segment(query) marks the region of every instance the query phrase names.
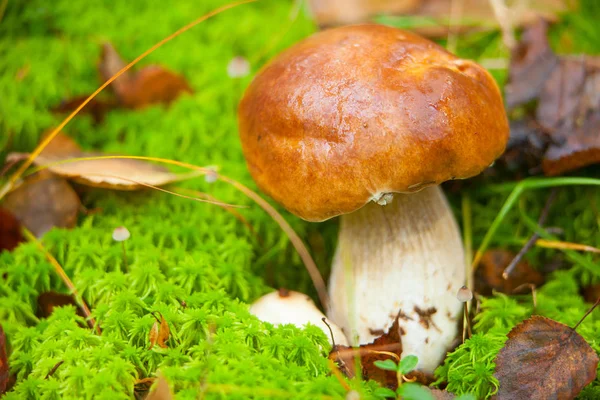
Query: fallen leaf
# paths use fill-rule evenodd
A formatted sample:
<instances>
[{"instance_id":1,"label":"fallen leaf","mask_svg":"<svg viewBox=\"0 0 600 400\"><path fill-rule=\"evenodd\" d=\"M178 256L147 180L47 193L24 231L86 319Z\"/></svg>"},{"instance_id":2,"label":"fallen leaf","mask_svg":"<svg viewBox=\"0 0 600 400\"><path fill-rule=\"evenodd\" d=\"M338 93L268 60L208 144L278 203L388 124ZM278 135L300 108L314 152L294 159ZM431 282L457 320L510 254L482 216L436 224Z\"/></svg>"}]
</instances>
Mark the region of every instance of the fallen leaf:
<instances>
[{"instance_id":1,"label":"fallen leaf","mask_svg":"<svg viewBox=\"0 0 600 400\"><path fill-rule=\"evenodd\" d=\"M108 99L106 100L95 97L81 110L79 114L87 114L91 115L95 123L101 123L104 119L107 113L116 108L118 104L114 99ZM51 111L55 113L71 113L81 105L88 97L88 95L79 96L65 100L58 105L52 108Z\"/></svg>"},{"instance_id":2,"label":"fallen leaf","mask_svg":"<svg viewBox=\"0 0 600 400\"><path fill-rule=\"evenodd\" d=\"M452 394L444 390L436 389L431 389L432 388L429 389L435 400L451 400L455 398L456 397Z\"/></svg>"},{"instance_id":3,"label":"fallen leaf","mask_svg":"<svg viewBox=\"0 0 600 400\"><path fill-rule=\"evenodd\" d=\"M583 388L595 379L599 359L596 353L584 339L573 329L563 324L541 316L533 316L511 330L505 345L498 354L495 361L496 367L495 376L500 382L497 400L544 399L574 399Z\"/></svg>"},{"instance_id":4,"label":"fallen leaf","mask_svg":"<svg viewBox=\"0 0 600 400\"><path fill-rule=\"evenodd\" d=\"M163 103L169 104L184 93L192 93L192 90L184 78L159 66L151 65L145 67L134 73L127 71L112 83L112 88L118 100L124 107L138 109L152 104ZM120 70L127 64L120 56L110 43L104 43L102 55L98 68L103 81L107 80Z\"/></svg>"},{"instance_id":5,"label":"fallen leaf","mask_svg":"<svg viewBox=\"0 0 600 400\"><path fill-rule=\"evenodd\" d=\"M5 334L1 325L0 326L0 396L7 390L9 379L9 367L6 348L6 339Z\"/></svg>"},{"instance_id":6,"label":"fallen leaf","mask_svg":"<svg viewBox=\"0 0 600 400\"><path fill-rule=\"evenodd\" d=\"M154 322L149 335L150 349L157 345L162 348L167 348L166 342L169 338L170 334L170 329L166 321L163 316L159 312L160 318L159 320L156 316L154 317L158 320Z\"/></svg>"},{"instance_id":7,"label":"fallen leaf","mask_svg":"<svg viewBox=\"0 0 600 400\"><path fill-rule=\"evenodd\" d=\"M600 58L581 56L575 57L554 55L547 38L548 23L540 19L525 30L521 41L512 53L509 80L506 86L506 99L508 107L516 107L537 99L535 118L536 129L530 131L530 135L537 136L539 142L546 143L541 163L544 174L550 176L558 175L600 162L600 90Z\"/></svg>"},{"instance_id":8,"label":"fallen leaf","mask_svg":"<svg viewBox=\"0 0 600 400\"><path fill-rule=\"evenodd\" d=\"M25 241L21 233L21 225L12 212L4 208L0 207L0 251L5 250L11 251L20 243Z\"/></svg>"},{"instance_id":9,"label":"fallen leaf","mask_svg":"<svg viewBox=\"0 0 600 400\"><path fill-rule=\"evenodd\" d=\"M600 299L600 284L592 284L594 285L590 285L583 288L583 296L585 301L590 303L594 303L599 297Z\"/></svg>"},{"instance_id":10,"label":"fallen leaf","mask_svg":"<svg viewBox=\"0 0 600 400\"><path fill-rule=\"evenodd\" d=\"M72 305L76 307L77 312L81 317L86 318L85 314L81 310L71 295L59 293L53 291L49 291L40 294L37 299L38 309L37 316L40 317L45 318L49 317L52 313L55 307L60 307L68 305Z\"/></svg>"},{"instance_id":11,"label":"fallen leaf","mask_svg":"<svg viewBox=\"0 0 600 400\"><path fill-rule=\"evenodd\" d=\"M151 390L145 400L170 400L174 399L174 395L173 395L169 385L165 378L160 375L156 380L153 390Z\"/></svg>"},{"instance_id":12,"label":"fallen leaf","mask_svg":"<svg viewBox=\"0 0 600 400\"><path fill-rule=\"evenodd\" d=\"M500 26L491 2L478 0L462 0L457 6L457 0L309 0L309 6L318 24L322 26L327 26L366 22L377 16L383 16L376 21L408 28L420 34L432 37L447 37L451 23L453 31L460 33L474 29L495 29ZM512 26L522 26L530 23L541 15L548 20L556 19L557 14L566 9L567 5L565 0L529 0L526 7L518 6L509 8L509 14Z\"/></svg>"},{"instance_id":13,"label":"fallen leaf","mask_svg":"<svg viewBox=\"0 0 600 400\"><path fill-rule=\"evenodd\" d=\"M376 339L371 343L355 348L347 346L339 345L334 346L329 354L329 358L337 363L338 367L348 378L352 378L356 375L355 366L355 358L359 357L362 371L361 375L364 380L375 380L385 387L395 390L397 386L397 377L396 372L378 368L374 365L375 361L391 360L395 362L399 362L402 351L401 333L397 316L389 331ZM397 357L393 356L394 353Z\"/></svg>"},{"instance_id":14,"label":"fallen leaf","mask_svg":"<svg viewBox=\"0 0 600 400\"><path fill-rule=\"evenodd\" d=\"M502 275L505 269L514 258L516 254L508 250L494 249L486 252L482 258L479 267L476 271L475 288L476 292L485 296L491 295L493 291L498 291L503 293L512 294L515 289L525 284L533 284L539 287L544 281L543 275L534 269L525 261L519 262L511 273L508 279L504 279Z\"/></svg>"},{"instance_id":15,"label":"fallen leaf","mask_svg":"<svg viewBox=\"0 0 600 400\"><path fill-rule=\"evenodd\" d=\"M47 169L53 173L60 176L88 186L128 191L141 189L149 186L160 186L192 178L202 174L195 172L177 174L170 172L167 168L141 160L120 158L107 159L84 160L62 163L61 162L74 158L83 158L108 156L108 154L93 152L82 152L78 144L72 139L61 132L55 137L34 161L34 165L49 165ZM6 159L19 160L29 155L22 153L10 153Z\"/></svg>"},{"instance_id":16,"label":"fallen leaf","mask_svg":"<svg viewBox=\"0 0 600 400\"><path fill-rule=\"evenodd\" d=\"M66 180L47 171L41 171L29 177L19 186L5 197L3 206L13 214L18 219L20 223L33 233L36 237L40 237L54 227L65 228L72 228L76 225L78 212L81 204L78 196Z\"/></svg>"}]
</instances>

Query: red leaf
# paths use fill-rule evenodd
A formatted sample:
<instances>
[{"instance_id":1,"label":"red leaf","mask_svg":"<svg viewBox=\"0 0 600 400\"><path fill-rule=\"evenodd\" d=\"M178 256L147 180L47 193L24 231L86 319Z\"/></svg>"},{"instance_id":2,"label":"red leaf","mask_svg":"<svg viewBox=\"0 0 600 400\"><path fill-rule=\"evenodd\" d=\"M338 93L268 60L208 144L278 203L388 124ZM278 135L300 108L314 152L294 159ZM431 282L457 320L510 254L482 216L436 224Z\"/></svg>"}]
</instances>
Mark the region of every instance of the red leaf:
<instances>
[{"instance_id":1,"label":"red leaf","mask_svg":"<svg viewBox=\"0 0 600 400\"><path fill-rule=\"evenodd\" d=\"M507 342L496 358L496 377L500 383L497 400L517 400L574 399L584 387L595 379L597 366L599 361L597 354L583 338L573 329L563 324L541 316L534 316L516 326L509 334Z\"/></svg>"},{"instance_id":2,"label":"red leaf","mask_svg":"<svg viewBox=\"0 0 600 400\"><path fill-rule=\"evenodd\" d=\"M400 359L402 351L401 336L401 329L398 323L398 315L389 331L376 339L370 344L362 345L358 348L354 348L341 345L334 346L329 355L329 358L336 362L343 373L350 378L355 377L355 358L359 356L362 373L363 380L374 380L380 383L381 385L395 390L397 386L397 377L396 372L379 369L374 365L374 361L390 359L397 363ZM398 357L389 354L394 354Z\"/></svg>"}]
</instances>

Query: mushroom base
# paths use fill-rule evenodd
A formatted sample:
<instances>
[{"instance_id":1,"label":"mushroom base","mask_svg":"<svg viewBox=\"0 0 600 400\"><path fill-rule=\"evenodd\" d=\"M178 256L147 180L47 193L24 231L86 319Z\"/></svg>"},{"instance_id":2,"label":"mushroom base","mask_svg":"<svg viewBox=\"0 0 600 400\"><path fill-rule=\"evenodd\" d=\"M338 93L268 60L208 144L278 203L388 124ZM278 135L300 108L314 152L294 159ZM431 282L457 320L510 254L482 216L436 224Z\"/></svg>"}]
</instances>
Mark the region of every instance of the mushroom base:
<instances>
[{"instance_id":1,"label":"mushroom base","mask_svg":"<svg viewBox=\"0 0 600 400\"><path fill-rule=\"evenodd\" d=\"M342 328L349 340L355 344L369 343L388 330L398 314L402 338L403 355L413 354L419 357L419 370L431 373L438 366L457 335L458 323L463 307L456 297L456 293L465 282L465 257L459 229L446 199L441 190L436 185L413 194L395 194L393 201L384 207L371 202L354 213L342 216L337 250L334 258L329 288L331 299L329 318Z\"/></svg>"}]
</instances>

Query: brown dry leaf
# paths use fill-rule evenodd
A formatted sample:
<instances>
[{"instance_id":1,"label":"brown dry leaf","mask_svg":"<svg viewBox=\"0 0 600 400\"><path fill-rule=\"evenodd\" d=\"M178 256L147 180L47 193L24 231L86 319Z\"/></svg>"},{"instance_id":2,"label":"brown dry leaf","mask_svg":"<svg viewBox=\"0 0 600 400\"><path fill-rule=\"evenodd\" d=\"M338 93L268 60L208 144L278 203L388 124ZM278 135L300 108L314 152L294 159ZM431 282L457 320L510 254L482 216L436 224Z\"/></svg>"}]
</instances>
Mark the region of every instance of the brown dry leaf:
<instances>
[{"instance_id":1,"label":"brown dry leaf","mask_svg":"<svg viewBox=\"0 0 600 400\"><path fill-rule=\"evenodd\" d=\"M21 233L21 225L12 212L4 208L0 207L0 251L5 250L11 251L20 243L25 241Z\"/></svg>"},{"instance_id":2,"label":"brown dry leaf","mask_svg":"<svg viewBox=\"0 0 600 400\"><path fill-rule=\"evenodd\" d=\"M192 93L193 91L183 77L158 66L151 65L143 68L137 72L133 73L129 71L126 72L112 83L112 88L119 101L124 107L136 109L142 108L149 105L159 103L170 103L184 93ZM121 69L127 64L120 56L110 43L105 43L103 46L102 56L98 68L103 81L107 80Z\"/></svg>"},{"instance_id":3,"label":"brown dry leaf","mask_svg":"<svg viewBox=\"0 0 600 400\"><path fill-rule=\"evenodd\" d=\"M167 348L166 342L169 338L170 334L170 329L166 321L163 316L159 313L161 319L154 317L158 320L154 322L149 335L150 349L157 345L162 348Z\"/></svg>"},{"instance_id":4,"label":"brown dry leaf","mask_svg":"<svg viewBox=\"0 0 600 400\"><path fill-rule=\"evenodd\" d=\"M508 335L508 340L497 356L495 376L500 382L497 400L517 400L574 399L584 387L595 379L597 366L599 361L597 354L583 338L573 329L563 324L541 316L533 316L515 327Z\"/></svg>"},{"instance_id":5,"label":"brown dry leaf","mask_svg":"<svg viewBox=\"0 0 600 400\"><path fill-rule=\"evenodd\" d=\"M81 204L78 196L66 180L47 171L41 171L28 178L18 187L6 196L2 205L17 217L20 223L33 233L36 237L40 237L54 227L65 228L72 228L76 225L77 217Z\"/></svg>"},{"instance_id":6,"label":"brown dry leaf","mask_svg":"<svg viewBox=\"0 0 600 400\"><path fill-rule=\"evenodd\" d=\"M600 162L600 80L600 58L558 56L553 53L547 39L548 23L540 19L524 31L523 38L512 54L509 83L506 87L506 99L509 107L519 106L533 100L538 100L535 116L536 128L529 133L538 137L540 142L546 142L542 164L543 172L550 176L558 175Z\"/></svg>"},{"instance_id":7,"label":"brown dry leaf","mask_svg":"<svg viewBox=\"0 0 600 400\"><path fill-rule=\"evenodd\" d=\"M202 174L195 172L178 174L170 172L167 168L141 160L120 158L108 159L87 160L59 163L72 158L82 158L108 156L108 154L86 152L82 152L78 144L70 138L61 132L55 137L35 160L34 164L38 166L52 164L47 169L55 174L89 186L128 191L136 190L151 186L160 186L189 179ZM27 154L13 153L8 155L8 159L14 160L28 156Z\"/></svg>"},{"instance_id":8,"label":"brown dry leaf","mask_svg":"<svg viewBox=\"0 0 600 400\"><path fill-rule=\"evenodd\" d=\"M2 395L7 389L10 375L9 371L9 367L7 354L6 347L6 339L5 334L1 325L0 326L0 395Z\"/></svg>"},{"instance_id":9,"label":"brown dry leaf","mask_svg":"<svg viewBox=\"0 0 600 400\"><path fill-rule=\"evenodd\" d=\"M164 377L159 376L156 380L153 390L149 392L148 397L147 395L146 400L173 400L174 396L172 392L168 383Z\"/></svg>"},{"instance_id":10,"label":"brown dry leaf","mask_svg":"<svg viewBox=\"0 0 600 400\"><path fill-rule=\"evenodd\" d=\"M533 284L539 287L544 281L543 275L534 269L525 261L519 262L511 273L508 279L504 279L502 275L505 269L514 258L516 254L508 250L494 249L486 252L483 256L479 267L476 271L475 288L476 292L484 296L491 295L493 291L498 291L503 293L512 294L515 289L525 284Z\"/></svg>"},{"instance_id":11,"label":"brown dry leaf","mask_svg":"<svg viewBox=\"0 0 600 400\"><path fill-rule=\"evenodd\" d=\"M333 347L329 355L330 359L337 363L338 367L347 377L352 378L356 375L355 366L355 358L359 357L362 370L362 378L365 380L374 380L378 382L383 386L395 390L397 386L397 377L395 371L389 371L378 368L374 365L374 361L390 359L397 363L400 359L402 351L401 336L401 329L398 322L398 315L393 324L387 333L374 340L372 343L355 348L341 345L337 345ZM397 358L389 354L390 353L395 354Z\"/></svg>"},{"instance_id":12,"label":"brown dry leaf","mask_svg":"<svg viewBox=\"0 0 600 400\"><path fill-rule=\"evenodd\" d=\"M310 0L309 5L318 24L322 26L340 25L368 21L373 17L379 15L397 15L427 17L430 23L410 28L418 33L433 37L442 37L448 34L450 21L456 31L461 32L476 28L498 28L499 24L490 1L473 0L412 0ZM512 7L509 14L512 26L522 26L529 23L541 15L548 19L555 19L558 13L565 10L567 5L565 0L530 0L523 6Z\"/></svg>"},{"instance_id":13,"label":"brown dry leaf","mask_svg":"<svg viewBox=\"0 0 600 400\"><path fill-rule=\"evenodd\" d=\"M77 312L81 317L86 318L86 317L71 295L59 293L53 291L49 291L40 294L37 299L38 307L38 312L36 313L38 317L46 318L51 315L55 307L60 307L68 305L72 305L76 308Z\"/></svg>"},{"instance_id":14,"label":"brown dry leaf","mask_svg":"<svg viewBox=\"0 0 600 400\"><path fill-rule=\"evenodd\" d=\"M594 303L599 297L600 299L600 284L592 284L594 285L590 285L583 288L583 296L585 301L590 303Z\"/></svg>"}]
</instances>

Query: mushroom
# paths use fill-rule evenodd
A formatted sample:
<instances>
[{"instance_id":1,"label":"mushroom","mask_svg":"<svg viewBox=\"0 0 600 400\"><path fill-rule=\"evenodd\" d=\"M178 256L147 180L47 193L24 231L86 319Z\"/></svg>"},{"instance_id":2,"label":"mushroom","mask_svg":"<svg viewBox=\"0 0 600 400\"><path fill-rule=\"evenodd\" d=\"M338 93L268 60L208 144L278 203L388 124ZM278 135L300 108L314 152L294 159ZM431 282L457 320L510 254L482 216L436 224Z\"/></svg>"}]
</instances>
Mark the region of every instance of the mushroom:
<instances>
[{"instance_id":1,"label":"mushroom","mask_svg":"<svg viewBox=\"0 0 600 400\"><path fill-rule=\"evenodd\" d=\"M294 214L308 221L321 221L341 215L338 246L335 253L329 287L331 302L328 316L343 329L349 339L366 344L388 329L400 311L403 353L418 355L420 371L431 372L439 364L456 336L462 305L454 296L465 281L465 258L459 229L446 199L438 185L447 180L468 178L478 174L502 154L510 133L500 91L490 74L474 62L459 59L431 41L406 31L378 25L354 25L323 31L308 38L280 54L260 71L246 91L238 109L240 137L250 173L260 188Z\"/></svg>"},{"instance_id":2,"label":"mushroom","mask_svg":"<svg viewBox=\"0 0 600 400\"><path fill-rule=\"evenodd\" d=\"M309 296L295 291L289 291L285 289L284 289L264 295L254 302L250 308L250 313L254 315L262 321L268 322L274 325L293 324L300 328L310 323L322 329L328 338L331 344L348 346L348 342L342 330L336 325L330 322L324 323L325 316L316 306Z\"/></svg>"}]
</instances>

